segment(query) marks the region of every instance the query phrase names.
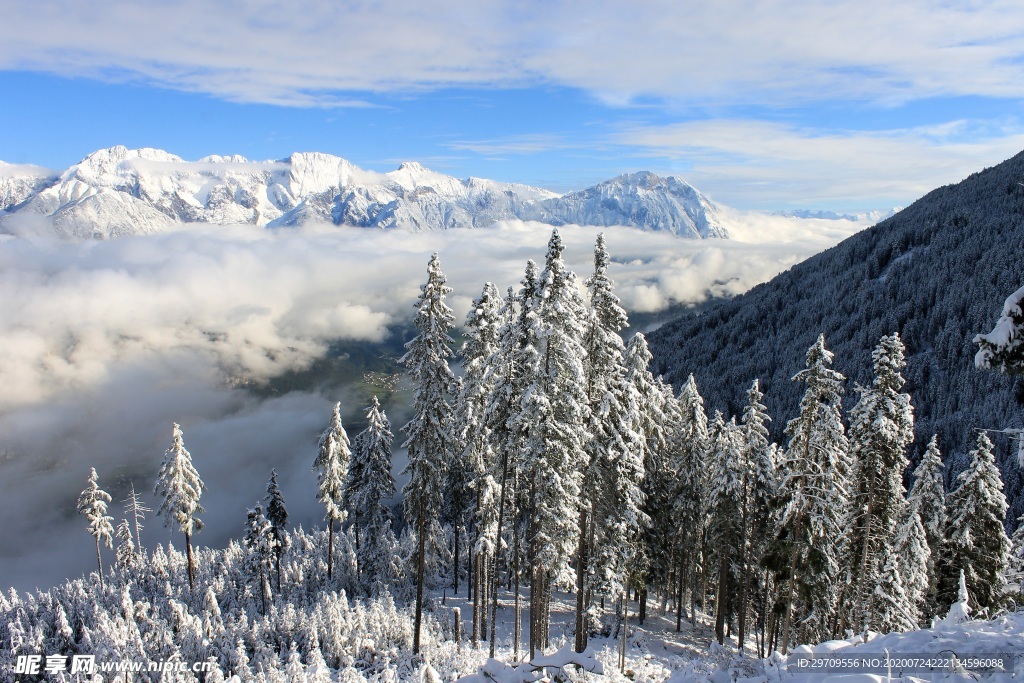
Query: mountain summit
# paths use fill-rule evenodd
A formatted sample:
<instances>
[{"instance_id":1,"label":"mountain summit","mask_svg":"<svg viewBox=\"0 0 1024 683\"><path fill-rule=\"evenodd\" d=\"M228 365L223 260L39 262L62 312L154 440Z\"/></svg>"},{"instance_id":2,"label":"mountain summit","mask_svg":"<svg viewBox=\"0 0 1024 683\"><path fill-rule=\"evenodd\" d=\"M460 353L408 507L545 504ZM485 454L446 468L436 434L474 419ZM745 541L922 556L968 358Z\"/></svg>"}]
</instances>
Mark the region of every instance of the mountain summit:
<instances>
[{"instance_id":1,"label":"mountain summit","mask_svg":"<svg viewBox=\"0 0 1024 683\"><path fill-rule=\"evenodd\" d=\"M574 224L600 226L623 225L668 232L687 238L728 238L715 204L690 185L674 177L662 178L647 172L624 175L584 190L561 195L544 189L477 178L459 180L408 161L389 173L368 172L339 157L321 153L296 153L284 160L255 162L240 156L209 156L192 163L160 149L130 149L118 146L92 153L77 164L57 174L48 174L36 168L0 164L0 232L18 233L27 225L49 224L57 235L74 238L102 238L160 232L180 223L249 224L274 227L323 222L360 227L420 231L487 226L503 220L531 220L553 225Z\"/></svg>"}]
</instances>

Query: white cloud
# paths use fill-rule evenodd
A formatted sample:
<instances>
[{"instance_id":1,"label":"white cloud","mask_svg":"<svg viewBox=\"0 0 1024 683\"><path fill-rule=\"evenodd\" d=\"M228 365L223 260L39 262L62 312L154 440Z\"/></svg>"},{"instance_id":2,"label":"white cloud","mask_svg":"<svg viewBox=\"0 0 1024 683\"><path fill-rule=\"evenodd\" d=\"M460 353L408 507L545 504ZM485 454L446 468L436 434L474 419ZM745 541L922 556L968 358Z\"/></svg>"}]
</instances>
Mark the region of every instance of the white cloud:
<instances>
[{"instance_id":1,"label":"white cloud","mask_svg":"<svg viewBox=\"0 0 1024 683\"><path fill-rule=\"evenodd\" d=\"M91 5L59 0L47 3L18 3L6 8L0 32L0 68L38 70L67 75L149 81L233 100L301 106L364 106L366 98L338 95L347 92L398 92L452 85L514 86L553 83L586 89L610 102L624 103L643 95L705 103L796 102L833 98L893 102L931 96L970 95L1019 98L1024 92L1024 15L1011 0L937 4L923 0L895 3L879 0L822 3L811 0L764 0L754 4L733 0L695 5L644 0L627 4L603 0L582 5L565 1L525 6L516 2L475 3L464 0L390 1L338 4L330 0L310 0L284 5L262 2L203 2L192 0L143 5L119 0Z\"/></svg>"},{"instance_id":2,"label":"white cloud","mask_svg":"<svg viewBox=\"0 0 1024 683\"><path fill-rule=\"evenodd\" d=\"M501 286L518 285L526 259L542 260L551 228L541 224L513 222L486 229L418 233L324 226L271 231L251 226L200 226L155 236L75 243L13 238L0 239L0 346L0 411L43 403L62 393L103 385L124 365L191 365L197 376L242 377L259 381L310 364L335 339L381 341L393 324L410 318L430 253L438 250L454 291L452 302L460 321L485 280ZM682 240L668 234L616 227L604 231L616 263L612 271L625 304L636 311L657 311L673 303L698 303L709 295L744 291L796 262L837 242L861 226L844 221L800 220L727 210L724 216L735 240ZM584 277L590 271L595 228L562 227L569 265Z\"/></svg>"},{"instance_id":3,"label":"white cloud","mask_svg":"<svg viewBox=\"0 0 1024 683\"><path fill-rule=\"evenodd\" d=\"M0 161L0 179L11 178L46 178L53 176L53 171L35 165L23 164L12 164Z\"/></svg>"},{"instance_id":4,"label":"white cloud","mask_svg":"<svg viewBox=\"0 0 1024 683\"><path fill-rule=\"evenodd\" d=\"M309 469L318 435L327 423L332 401L343 400L347 424L360 413L366 391L350 385L328 397L304 390L266 399L232 386L231 377L260 379L304 366L324 352L330 339L381 340L392 325L411 318L430 254L437 250L454 291L450 301L460 322L487 279L502 288L519 283L527 258L543 262L550 226L512 222L494 228L418 234L322 226L294 229L202 226L155 236L75 243L7 237L0 240L0 458L0 576L24 590L92 569L95 558L74 507L90 467L97 467L102 485L121 498L130 480L148 497L162 454L169 445L171 421L178 421L208 490L203 499L207 527L197 541L218 546L242 530L245 508L261 498L270 468L278 468L294 523L308 527L320 521ZM658 311L671 302L699 302L709 295L740 292L835 242L858 227L841 221L803 221L737 213L728 217L740 240L693 241L625 228L604 229L614 261L609 271L625 304L635 311ZM567 262L583 279L590 272L596 228L561 227ZM148 544L179 539L152 518L145 533ZM386 406L396 430L406 421L400 404ZM47 539L26 547L24 538Z\"/></svg>"},{"instance_id":5,"label":"white cloud","mask_svg":"<svg viewBox=\"0 0 1024 683\"><path fill-rule=\"evenodd\" d=\"M999 124L957 121L938 126L877 131L819 130L753 120L717 119L658 126L629 127L612 137L617 144L641 148L646 154L666 158L684 167L687 179L720 201L751 206L777 205L783 202L811 208L826 204L858 208L881 208L858 206L864 197L896 204L923 195L935 187L958 181L981 168L999 163L1024 148L1024 126L1011 122Z\"/></svg>"},{"instance_id":6,"label":"white cloud","mask_svg":"<svg viewBox=\"0 0 1024 683\"><path fill-rule=\"evenodd\" d=\"M534 154L559 149L564 149L569 146L565 139L559 135L549 134L534 134L532 135L517 135L499 139L469 141L471 140L454 141L446 145L449 149L471 151L478 154L487 156L513 154Z\"/></svg>"}]
</instances>

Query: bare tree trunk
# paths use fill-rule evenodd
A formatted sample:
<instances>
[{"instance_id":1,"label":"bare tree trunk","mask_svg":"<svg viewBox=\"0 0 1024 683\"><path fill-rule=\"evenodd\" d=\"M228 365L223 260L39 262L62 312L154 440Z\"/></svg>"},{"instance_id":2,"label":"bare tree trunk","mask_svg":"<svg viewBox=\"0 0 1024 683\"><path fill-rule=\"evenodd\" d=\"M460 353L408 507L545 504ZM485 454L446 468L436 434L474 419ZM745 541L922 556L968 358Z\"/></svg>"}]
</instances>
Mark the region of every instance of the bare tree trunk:
<instances>
[{"instance_id":1,"label":"bare tree trunk","mask_svg":"<svg viewBox=\"0 0 1024 683\"><path fill-rule=\"evenodd\" d=\"M190 537L190 533L186 532L185 534L188 571L189 585L190 590L194 590L194 569L193 556ZM102 578L102 571L101 576Z\"/></svg>"},{"instance_id":2,"label":"bare tree trunk","mask_svg":"<svg viewBox=\"0 0 1024 683\"><path fill-rule=\"evenodd\" d=\"M684 567L683 553L680 551L678 559L679 566L677 568L677 592L676 615L676 632L681 632L681 626L684 598L684 578L687 573L688 567Z\"/></svg>"},{"instance_id":3,"label":"bare tree trunk","mask_svg":"<svg viewBox=\"0 0 1024 683\"><path fill-rule=\"evenodd\" d=\"M715 632L719 644L724 644L725 636L725 628L727 605L728 575L729 565L731 561L727 545L723 545L720 551L719 571L717 595L716 600L716 613Z\"/></svg>"},{"instance_id":4,"label":"bare tree trunk","mask_svg":"<svg viewBox=\"0 0 1024 683\"><path fill-rule=\"evenodd\" d=\"M745 468L742 486L743 496L742 513L741 536L740 587L738 625L738 647L741 652L744 646L746 629L747 611L747 597L749 577L749 555L748 551L749 541L749 520L747 482L747 473Z\"/></svg>"},{"instance_id":5,"label":"bare tree trunk","mask_svg":"<svg viewBox=\"0 0 1024 683\"><path fill-rule=\"evenodd\" d=\"M481 558L479 554L474 556L473 564L474 580L473 584L476 588L471 591L473 597L472 606L473 610L472 645L474 649L478 649L480 640L480 611L479 590L480 580Z\"/></svg>"},{"instance_id":6,"label":"bare tree trunk","mask_svg":"<svg viewBox=\"0 0 1024 683\"><path fill-rule=\"evenodd\" d=\"M851 623L852 628L867 631L872 617L870 601L870 596L865 594L867 568L869 557L873 512L872 499L869 494L863 523L862 550L856 581L857 581L853 595L852 616L851 622L855 620L862 623ZM866 491L870 492L874 490L875 484L875 475L874 468L870 468ZM847 615L840 601L840 610L845 614L840 628L845 631L847 623Z\"/></svg>"},{"instance_id":7,"label":"bare tree trunk","mask_svg":"<svg viewBox=\"0 0 1024 683\"><path fill-rule=\"evenodd\" d=\"M422 615L425 566L425 536L426 518L423 507L421 502L418 524L418 534L417 589L415 611L414 636L413 650L415 655L420 653L420 642Z\"/></svg>"},{"instance_id":8,"label":"bare tree trunk","mask_svg":"<svg viewBox=\"0 0 1024 683\"><path fill-rule=\"evenodd\" d=\"M460 561L459 550L459 544L460 530L458 525L456 524L454 528L455 533L454 544L454 585L453 587L454 595L458 596L459 584L459 565Z\"/></svg>"},{"instance_id":9,"label":"bare tree trunk","mask_svg":"<svg viewBox=\"0 0 1024 683\"><path fill-rule=\"evenodd\" d=\"M627 583L622 593L621 599L622 609L622 619L620 633L621 638L620 643L619 662L620 672L625 673L626 656L628 604L628 597L629 591Z\"/></svg>"},{"instance_id":10,"label":"bare tree trunk","mask_svg":"<svg viewBox=\"0 0 1024 683\"><path fill-rule=\"evenodd\" d=\"M520 588L520 575L521 569L519 561L520 557L518 552L519 544L519 524L513 524L513 543L511 567L514 578L514 627L513 642L514 658L518 661L521 644L521 611Z\"/></svg>"},{"instance_id":11,"label":"bare tree trunk","mask_svg":"<svg viewBox=\"0 0 1024 683\"><path fill-rule=\"evenodd\" d=\"M648 588L646 582L639 588L639 600L638 623L639 625L643 625L646 617L648 594Z\"/></svg>"},{"instance_id":12,"label":"bare tree trunk","mask_svg":"<svg viewBox=\"0 0 1024 683\"><path fill-rule=\"evenodd\" d=\"M282 581L281 576L282 572L281 561L281 550L279 547L275 553L275 560L277 576L277 589L280 595L281 591L281 585Z\"/></svg>"},{"instance_id":13,"label":"bare tree trunk","mask_svg":"<svg viewBox=\"0 0 1024 683\"><path fill-rule=\"evenodd\" d=\"M784 619L782 634L782 653L787 654L789 645L793 606L795 596L796 574L796 566L799 547L794 536L789 572L789 581Z\"/></svg>"},{"instance_id":14,"label":"bare tree trunk","mask_svg":"<svg viewBox=\"0 0 1024 683\"><path fill-rule=\"evenodd\" d=\"M539 638L538 628L539 624L539 587L540 569L537 562L536 533L534 518L536 507L536 490L535 483L531 480L530 487L529 520L528 535L529 545L530 587L530 660L535 659Z\"/></svg>"},{"instance_id":15,"label":"bare tree trunk","mask_svg":"<svg viewBox=\"0 0 1024 683\"><path fill-rule=\"evenodd\" d=\"M581 505L579 523L580 527L577 566L576 622L575 645L575 652L582 653L586 648L585 600L585 583L584 574L587 563L586 533L587 521L586 505Z\"/></svg>"},{"instance_id":16,"label":"bare tree trunk","mask_svg":"<svg viewBox=\"0 0 1024 683\"><path fill-rule=\"evenodd\" d=\"M496 541L494 553L491 564L491 570L493 575L489 577L489 589L493 594L489 596L491 600L490 633L489 657L495 658L496 625L498 600L498 556L500 551L502 530L504 518L508 472L508 456L507 449L503 449L502 456L502 465L501 488L499 499L499 512L497 524Z\"/></svg>"},{"instance_id":17,"label":"bare tree trunk","mask_svg":"<svg viewBox=\"0 0 1024 683\"><path fill-rule=\"evenodd\" d=\"M334 527L334 519L328 519L329 538L328 555L327 561L328 567L328 578L333 579L333 557Z\"/></svg>"},{"instance_id":18,"label":"bare tree trunk","mask_svg":"<svg viewBox=\"0 0 1024 683\"><path fill-rule=\"evenodd\" d=\"M105 589L103 570L101 558L100 538L97 534L96 539L96 547L98 567L98 573L100 581L101 586L101 590Z\"/></svg>"}]
</instances>

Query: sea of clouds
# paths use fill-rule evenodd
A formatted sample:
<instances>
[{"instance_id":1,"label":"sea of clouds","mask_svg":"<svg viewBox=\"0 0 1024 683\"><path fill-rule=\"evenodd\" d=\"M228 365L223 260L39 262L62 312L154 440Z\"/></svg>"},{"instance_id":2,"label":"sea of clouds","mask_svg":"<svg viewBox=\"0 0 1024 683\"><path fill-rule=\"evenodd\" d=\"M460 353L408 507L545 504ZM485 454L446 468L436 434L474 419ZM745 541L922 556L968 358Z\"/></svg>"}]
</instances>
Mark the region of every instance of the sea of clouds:
<instances>
[{"instance_id":1,"label":"sea of clouds","mask_svg":"<svg viewBox=\"0 0 1024 683\"><path fill-rule=\"evenodd\" d=\"M460 322L485 281L517 287L528 258L542 263L551 226L514 222L488 228L416 234L330 226L269 230L252 226L191 226L163 234L103 241L66 242L42 237L0 237L0 512L0 581L21 589L39 588L95 568L94 544L74 506L92 466L115 499L109 511L118 520L129 481L156 507L151 489L174 422L182 423L186 444L208 489L202 500L206 527L197 542L218 546L241 533L246 508L263 497L269 470L277 467L293 524L318 525L320 517L310 465L334 401L343 401L346 417L359 416L363 407L344 389L325 395L315 388L269 396L239 386L309 367L335 340L382 342L410 320L431 252L438 252L453 291L448 300ZM691 304L744 291L863 227L846 221L812 221L732 211L724 217L735 240L689 240L627 228L603 229L614 261L609 271L625 306L632 312L656 312L674 304ZM584 279L591 271L596 228L560 227L567 263ZM151 518L143 535L148 545L182 538ZM386 405L397 431L404 419L404 405Z\"/></svg>"}]
</instances>

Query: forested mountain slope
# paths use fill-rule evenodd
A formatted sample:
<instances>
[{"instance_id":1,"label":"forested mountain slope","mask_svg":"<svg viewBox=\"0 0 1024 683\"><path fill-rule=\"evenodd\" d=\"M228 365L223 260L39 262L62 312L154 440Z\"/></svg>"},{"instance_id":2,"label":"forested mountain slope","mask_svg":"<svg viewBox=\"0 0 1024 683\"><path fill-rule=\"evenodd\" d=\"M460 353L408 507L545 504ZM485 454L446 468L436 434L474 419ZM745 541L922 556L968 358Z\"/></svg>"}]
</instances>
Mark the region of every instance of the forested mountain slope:
<instances>
[{"instance_id":1,"label":"forested mountain slope","mask_svg":"<svg viewBox=\"0 0 1024 683\"><path fill-rule=\"evenodd\" d=\"M759 377L773 422L773 436L780 440L786 421L796 414L802 387L789 380L803 365L805 352L820 332L835 355L835 368L847 375L846 409L856 402L854 382L870 382L870 352L881 336L898 330L906 345L908 366L904 374L916 410L915 439L910 455L916 464L931 434L937 433L950 477L966 467L966 454L977 436L976 429L1020 428L1024 411L1024 379L975 370L973 335L991 330L1006 297L1024 284L1024 161L1023 152L1004 163L975 174L960 183L937 189L887 220L798 265L748 293L672 323L648 335L656 371L678 387L692 372L710 407L738 414L752 379ZM1010 455L1016 453L1016 439L992 433L1005 482L1013 525L1024 510L1024 478Z\"/></svg>"}]
</instances>

